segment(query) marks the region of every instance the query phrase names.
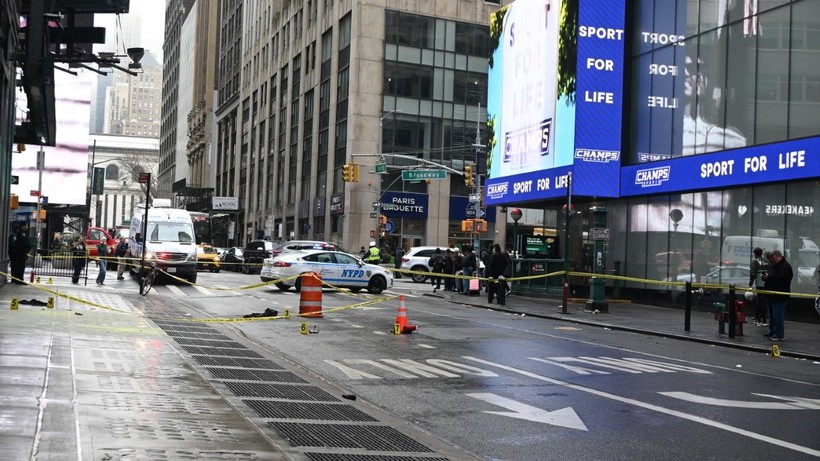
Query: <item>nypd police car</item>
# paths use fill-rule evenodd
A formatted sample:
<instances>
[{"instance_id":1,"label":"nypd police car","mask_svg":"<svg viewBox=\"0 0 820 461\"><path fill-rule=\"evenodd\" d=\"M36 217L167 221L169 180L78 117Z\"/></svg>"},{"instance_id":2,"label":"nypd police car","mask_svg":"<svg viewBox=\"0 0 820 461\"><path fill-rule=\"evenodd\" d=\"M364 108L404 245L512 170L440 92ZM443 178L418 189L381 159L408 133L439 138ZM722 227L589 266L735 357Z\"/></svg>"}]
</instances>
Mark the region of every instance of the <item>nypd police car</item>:
<instances>
[{"instance_id":1,"label":"nypd police car","mask_svg":"<svg viewBox=\"0 0 820 461\"><path fill-rule=\"evenodd\" d=\"M338 287L349 288L353 293L365 289L372 294L378 294L393 286L393 276L392 272L380 266L368 264L349 254L337 251L315 250L304 250L279 254L276 258L265 258L260 277L263 282L268 282L312 272L320 274L323 281ZM285 291L292 287L299 291L301 282L300 277L278 281L276 285L280 290Z\"/></svg>"}]
</instances>

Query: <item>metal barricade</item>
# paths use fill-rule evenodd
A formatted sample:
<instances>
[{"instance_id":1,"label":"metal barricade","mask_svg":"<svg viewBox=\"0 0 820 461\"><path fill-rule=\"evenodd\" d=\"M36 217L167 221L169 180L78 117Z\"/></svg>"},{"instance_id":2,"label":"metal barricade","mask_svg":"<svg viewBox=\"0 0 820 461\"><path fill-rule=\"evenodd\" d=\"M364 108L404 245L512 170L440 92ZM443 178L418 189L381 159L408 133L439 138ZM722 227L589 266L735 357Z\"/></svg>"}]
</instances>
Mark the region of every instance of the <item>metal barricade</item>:
<instances>
[{"instance_id":1,"label":"metal barricade","mask_svg":"<svg viewBox=\"0 0 820 461\"><path fill-rule=\"evenodd\" d=\"M29 257L30 266L34 277L63 277L72 278L74 271L73 261L78 257L84 259L84 264L79 275L79 279L84 279L84 283L87 284L88 276L88 260L87 256L76 256L72 250L60 250L36 249L33 258Z\"/></svg>"}]
</instances>

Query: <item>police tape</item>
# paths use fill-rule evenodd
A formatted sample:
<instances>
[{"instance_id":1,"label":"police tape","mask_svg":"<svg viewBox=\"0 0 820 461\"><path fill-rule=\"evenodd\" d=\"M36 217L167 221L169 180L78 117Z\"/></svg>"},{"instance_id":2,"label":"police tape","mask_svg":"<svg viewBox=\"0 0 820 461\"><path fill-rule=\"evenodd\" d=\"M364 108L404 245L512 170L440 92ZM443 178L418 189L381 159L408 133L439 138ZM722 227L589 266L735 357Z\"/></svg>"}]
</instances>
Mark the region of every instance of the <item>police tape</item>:
<instances>
[{"instance_id":1,"label":"police tape","mask_svg":"<svg viewBox=\"0 0 820 461\"><path fill-rule=\"evenodd\" d=\"M141 316L141 315L133 312L121 310L90 301L79 297L59 292L59 291L50 289L40 284L26 284L29 286L36 289L53 295L56 297L65 299L100 309L118 313ZM11 280L25 283L24 281L5 273L0 272L0 276L6 277Z\"/></svg>"}]
</instances>

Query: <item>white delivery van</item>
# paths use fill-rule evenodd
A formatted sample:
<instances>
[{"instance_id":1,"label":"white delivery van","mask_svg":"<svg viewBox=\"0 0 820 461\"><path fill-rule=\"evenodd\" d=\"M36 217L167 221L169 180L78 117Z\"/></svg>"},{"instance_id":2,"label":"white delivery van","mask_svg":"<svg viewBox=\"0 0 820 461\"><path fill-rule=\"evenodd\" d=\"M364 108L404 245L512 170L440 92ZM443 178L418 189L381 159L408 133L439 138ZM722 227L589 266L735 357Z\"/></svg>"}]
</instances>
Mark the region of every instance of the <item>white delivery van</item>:
<instances>
[{"instance_id":1,"label":"white delivery van","mask_svg":"<svg viewBox=\"0 0 820 461\"><path fill-rule=\"evenodd\" d=\"M130 256L138 259L142 258L143 244L145 240L145 266L140 268L141 276L146 271L148 266L155 264L161 269L177 277L185 279L194 284L197 278L196 260L197 258L193 224L189 211L170 207L170 200L154 199L154 204L146 209L145 203L136 206L131 221L129 236ZM145 219L147 218L147 231L144 240L143 235ZM133 272L136 266L131 266Z\"/></svg>"},{"instance_id":2,"label":"white delivery van","mask_svg":"<svg viewBox=\"0 0 820 461\"><path fill-rule=\"evenodd\" d=\"M723 242L721 257L724 261L736 264L750 265L754 248L759 247L765 251L780 250L792 266L794 273L793 283L803 284L811 283L815 269L820 262L820 249L816 243L807 237L798 237L795 247L798 249L797 254L792 254L792 249L786 247L786 240L781 237L739 236L726 236Z\"/></svg>"}]
</instances>

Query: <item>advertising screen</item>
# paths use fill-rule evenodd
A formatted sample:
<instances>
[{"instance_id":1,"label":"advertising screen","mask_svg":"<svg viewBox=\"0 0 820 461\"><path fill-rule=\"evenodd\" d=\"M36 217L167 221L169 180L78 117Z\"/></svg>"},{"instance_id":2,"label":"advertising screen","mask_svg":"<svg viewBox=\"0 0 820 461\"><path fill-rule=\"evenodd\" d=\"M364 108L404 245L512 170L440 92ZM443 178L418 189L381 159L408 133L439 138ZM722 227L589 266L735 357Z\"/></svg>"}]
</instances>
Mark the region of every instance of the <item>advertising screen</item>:
<instances>
[{"instance_id":1,"label":"advertising screen","mask_svg":"<svg viewBox=\"0 0 820 461\"><path fill-rule=\"evenodd\" d=\"M622 113L624 3L601 0L518 0L493 14L490 19L491 55L489 71L488 126L489 131L486 200L489 205L539 200L565 195L572 175L574 194L617 197L620 162L620 137Z\"/></svg>"},{"instance_id":2,"label":"advertising screen","mask_svg":"<svg viewBox=\"0 0 820 461\"><path fill-rule=\"evenodd\" d=\"M91 89L91 77L88 72L74 76L57 72L55 76L55 87L56 147L43 146L44 164L42 170L42 188L40 195L47 198L48 204L84 205L86 201L88 174L89 130ZM41 146L27 145L25 152L12 154L12 175L19 176L19 184L11 186L11 193L18 195L21 202L35 203L38 198L30 193L38 190L40 175L37 165L37 152ZM18 108L25 108L25 102L18 101Z\"/></svg>"}]
</instances>

